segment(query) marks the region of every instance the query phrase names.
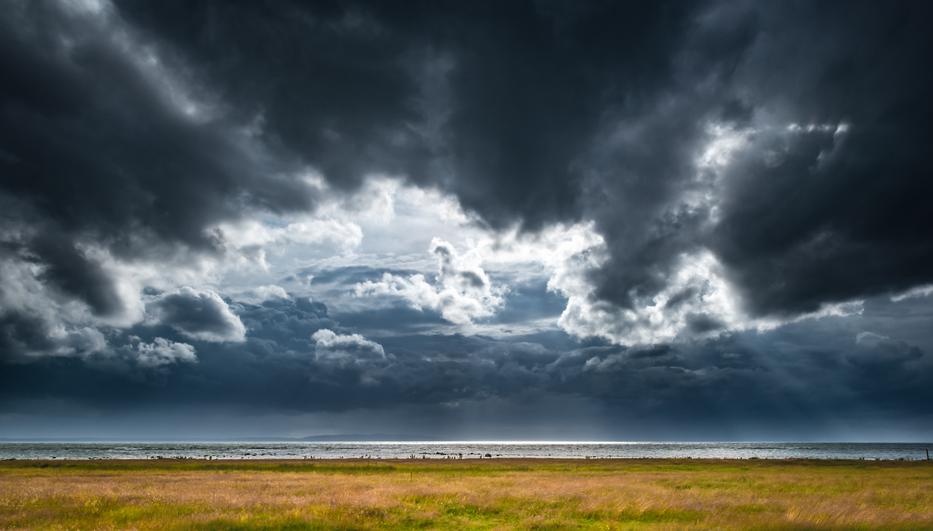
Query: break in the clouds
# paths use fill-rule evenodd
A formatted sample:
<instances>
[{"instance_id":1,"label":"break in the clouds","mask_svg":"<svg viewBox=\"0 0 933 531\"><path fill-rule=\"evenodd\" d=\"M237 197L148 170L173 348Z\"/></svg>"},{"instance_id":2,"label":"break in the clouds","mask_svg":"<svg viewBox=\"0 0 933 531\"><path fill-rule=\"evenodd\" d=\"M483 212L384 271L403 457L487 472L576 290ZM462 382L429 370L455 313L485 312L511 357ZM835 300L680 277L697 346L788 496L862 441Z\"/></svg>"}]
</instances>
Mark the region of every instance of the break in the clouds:
<instances>
[{"instance_id":1,"label":"break in the clouds","mask_svg":"<svg viewBox=\"0 0 933 531\"><path fill-rule=\"evenodd\" d=\"M783 426L822 407L837 409L847 422L888 411L904 433L914 433L924 414L909 404L929 378L930 286L933 282L931 123L928 8L923 2L598 2L441 2L392 5L376 2L131 2L100 0L12 0L0 16L0 361L38 389L68 368L76 380L41 396L72 400L106 412L121 404L232 410L247 402L264 414L327 414L335 426L364 410L422 408L423 418L459 407L525 417L536 402L570 417L610 423L620 408L658 429L689 412L711 427L729 417L752 419L751 407ZM18 414L37 397L16 386L2 394L3 413ZM173 398L129 384L150 377L178 391ZM843 390L817 404L800 391L828 384ZM288 385L263 395L277 378Z\"/></svg>"}]
</instances>

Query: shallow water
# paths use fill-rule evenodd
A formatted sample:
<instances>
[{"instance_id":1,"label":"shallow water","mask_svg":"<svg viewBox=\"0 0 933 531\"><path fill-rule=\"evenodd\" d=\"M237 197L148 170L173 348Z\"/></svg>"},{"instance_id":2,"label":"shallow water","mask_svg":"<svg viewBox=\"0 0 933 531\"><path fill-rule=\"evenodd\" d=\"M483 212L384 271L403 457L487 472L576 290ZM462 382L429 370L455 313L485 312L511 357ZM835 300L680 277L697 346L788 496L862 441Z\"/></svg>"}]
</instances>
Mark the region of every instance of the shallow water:
<instances>
[{"instance_id":1,"label":"shallow water","mask_svg":"<svg viewBox=\"0 0 933 531\"><path fill-rule=\"evenodd\" d=\"M241 442L63 443L59 442L25 443L2 442L0 446L0 459L144 459L160 457L174 458L271 459L345 458L471 458L488 456L503 458L694 458L765 459L849 459L918 460L926 458L925 448L933 448L933 443L736 443L712 442L674 443L660 442L342 442Z\"/></svg>"}]
</instances>

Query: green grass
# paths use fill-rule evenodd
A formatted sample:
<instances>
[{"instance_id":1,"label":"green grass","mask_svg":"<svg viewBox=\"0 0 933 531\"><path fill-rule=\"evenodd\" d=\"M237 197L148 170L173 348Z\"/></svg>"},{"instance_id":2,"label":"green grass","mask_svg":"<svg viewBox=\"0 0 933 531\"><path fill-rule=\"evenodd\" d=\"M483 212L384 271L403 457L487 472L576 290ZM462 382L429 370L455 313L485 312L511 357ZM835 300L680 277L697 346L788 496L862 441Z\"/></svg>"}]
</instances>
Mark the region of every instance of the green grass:
<instances>
[{"instance_id":1,"label":"green grass","mask_svg":"<svg viewBox=\"0 0 933 531\"><path fill-rule=\"evenodd\" d=\"M502 460L447 461L413 460L202 461L190 460L105 461L0 461L0 528L7 529L200 529L554 529L815 528L855 529L890 528L933 528L933 466L927 462L643 460Z\"/></svg>"}]
</instances>

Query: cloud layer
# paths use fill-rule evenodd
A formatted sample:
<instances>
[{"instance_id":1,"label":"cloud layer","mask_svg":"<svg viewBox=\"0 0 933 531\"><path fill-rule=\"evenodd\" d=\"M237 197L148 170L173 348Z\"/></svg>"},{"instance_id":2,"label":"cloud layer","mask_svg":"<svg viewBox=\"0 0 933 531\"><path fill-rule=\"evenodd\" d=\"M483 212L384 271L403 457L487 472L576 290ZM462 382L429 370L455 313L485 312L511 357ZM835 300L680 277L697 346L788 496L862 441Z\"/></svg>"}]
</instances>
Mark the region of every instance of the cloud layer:
<instances>
[{"instance_id":1,"label":"cloud layer","mask_svg":"<svg viewBox=\"0 0 933 531\"><path fill-rule=\"evenodd\" d=\"M233 401L250 372L291 383L263 406L333 411L374 406L520 400L518 390L579 398L649 416L654 411L637 397L655 396L667 418L693 410L680 391L693 389L698 403L753 416L739 404L743 390L774 417L786 414L773 404L799 399L793 380L819 387L815 374L862 398L908 412L927 366L929 285L933 284L931 105L929 6L919 2L702 2L682 3L558 2L389 4L369 1L247 3L12 0L0 18L0 363L51 377L77 364L89 383L98 378L134 397L158 391L130 389L133 378L180 378L192 385L178 399ZM880 307L908 323L901 329L851 328ZM75 389L62 392L92 402L105 396ZM864 376L872 371L888 378L876 386ZM842 394L823 398L844 410Z\"/></svg>"}]
</instances>

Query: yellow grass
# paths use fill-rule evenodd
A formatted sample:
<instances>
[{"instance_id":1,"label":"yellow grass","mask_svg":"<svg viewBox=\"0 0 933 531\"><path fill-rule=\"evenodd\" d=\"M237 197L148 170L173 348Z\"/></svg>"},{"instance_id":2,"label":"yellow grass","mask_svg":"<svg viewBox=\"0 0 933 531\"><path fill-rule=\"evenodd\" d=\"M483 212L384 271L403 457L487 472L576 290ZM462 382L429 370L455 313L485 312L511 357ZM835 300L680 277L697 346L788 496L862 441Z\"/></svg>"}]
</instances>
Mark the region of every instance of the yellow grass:
<instances>
[{"instance_id":1,"label":"yellow grass","mask_svg":"<svg viewBox=\"0 0 933 531\"><path fill-rule=\"evenodd\" d=\"M0 462L0 528L58 529L249 528L329 529L406 528L494 529L519 528L669 529L712 528L933 528L933 465L925 462L631 460L330 461L157 461L12 461Z\"/></svg>"}]
</instances>

